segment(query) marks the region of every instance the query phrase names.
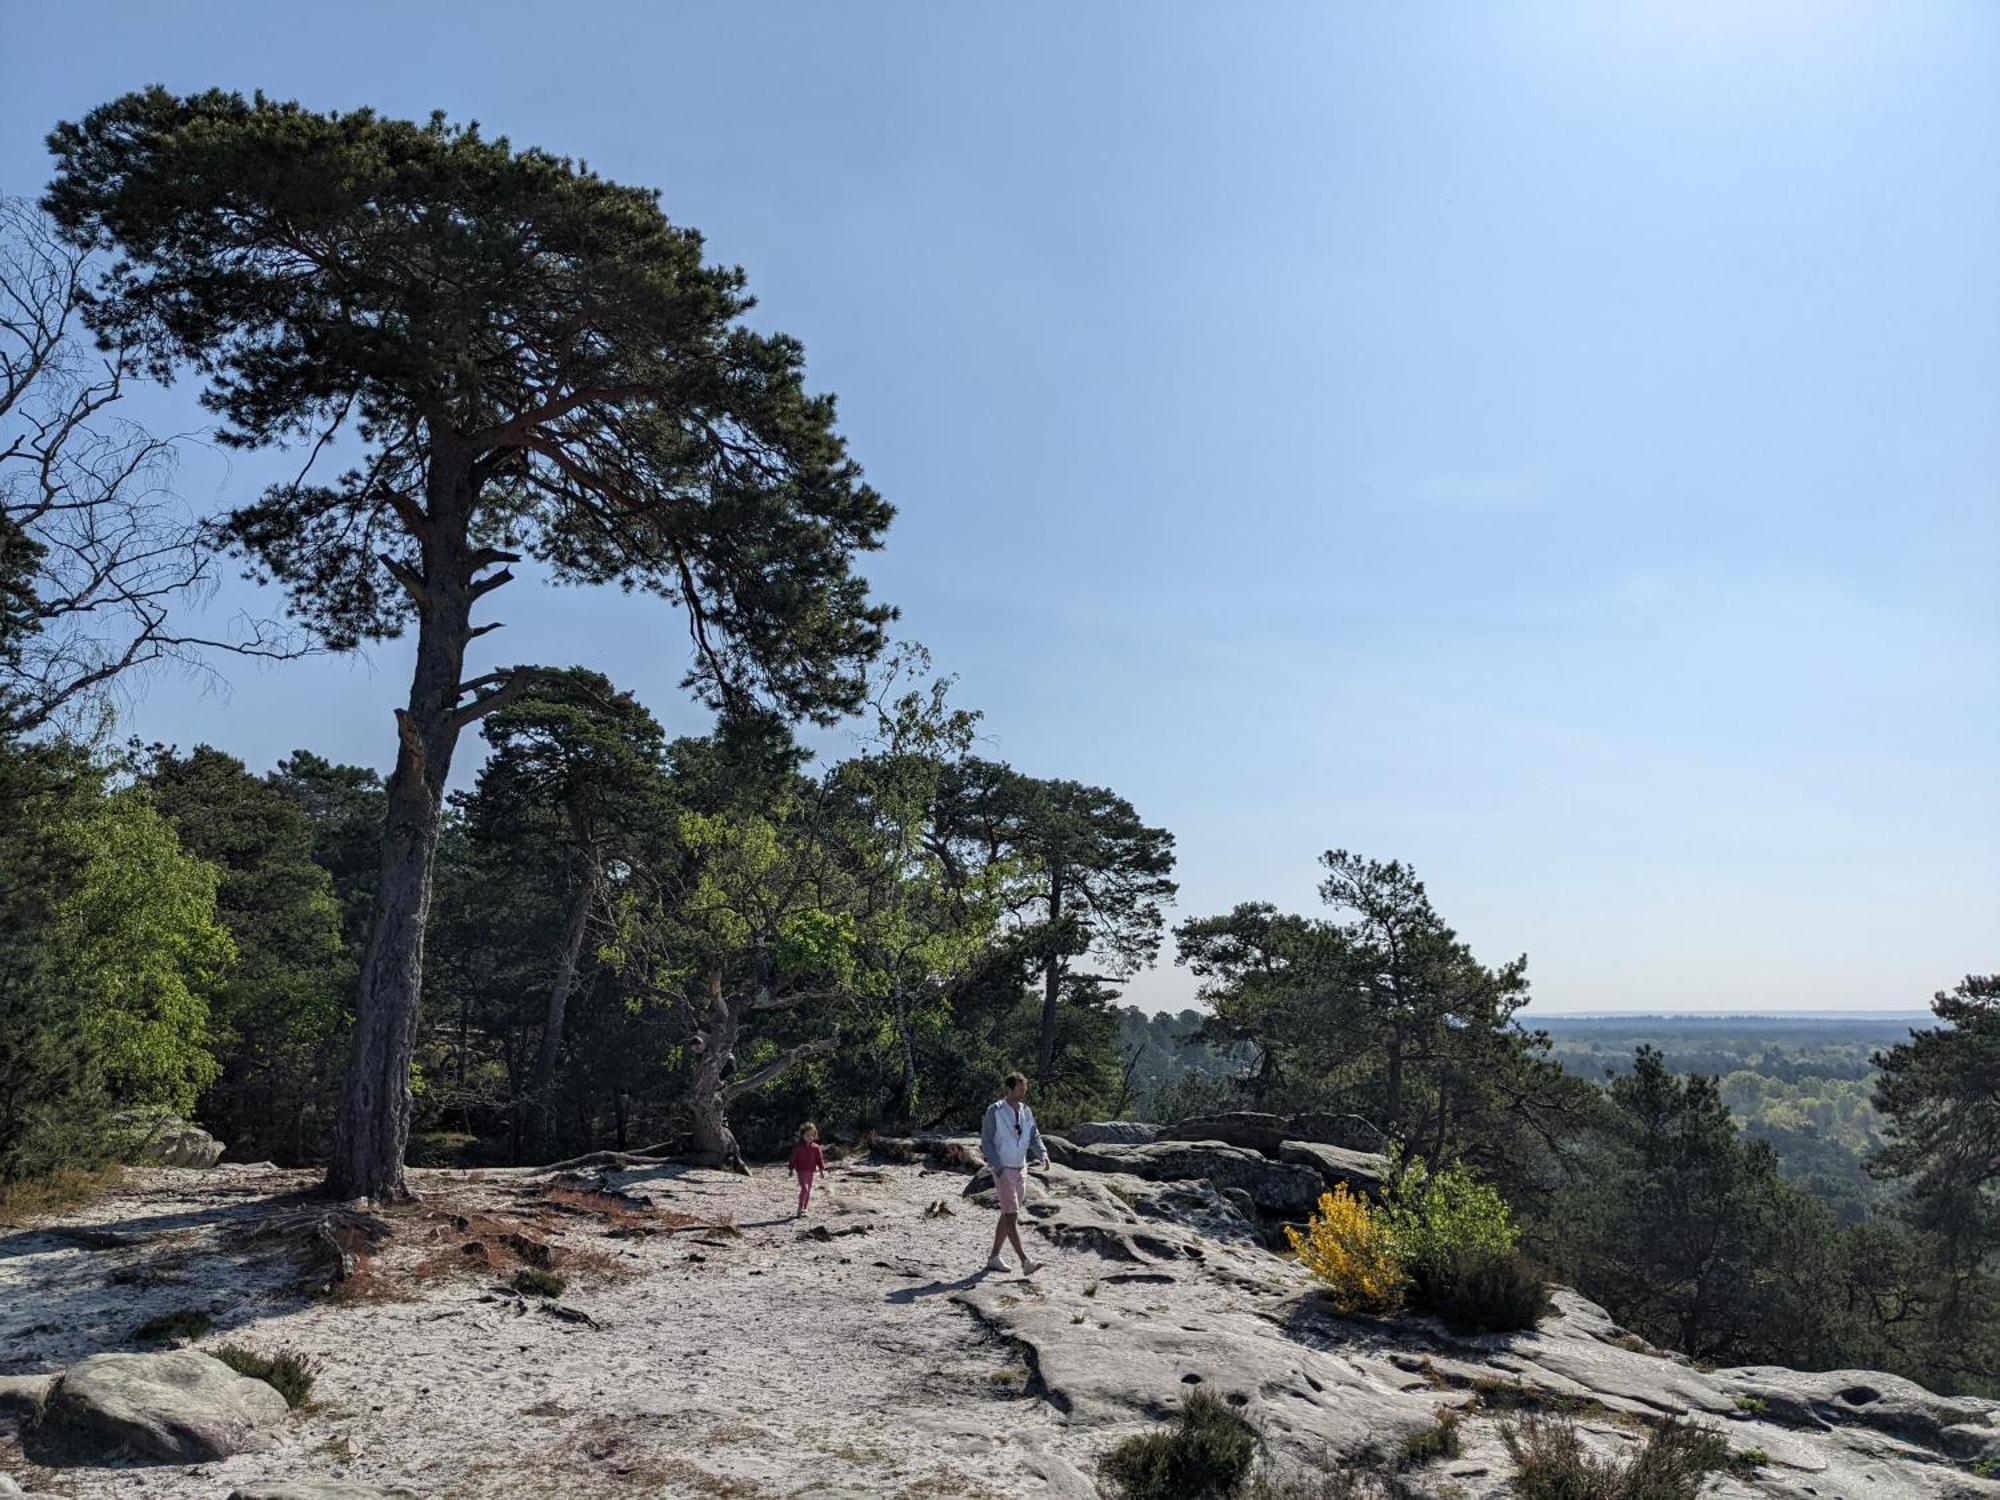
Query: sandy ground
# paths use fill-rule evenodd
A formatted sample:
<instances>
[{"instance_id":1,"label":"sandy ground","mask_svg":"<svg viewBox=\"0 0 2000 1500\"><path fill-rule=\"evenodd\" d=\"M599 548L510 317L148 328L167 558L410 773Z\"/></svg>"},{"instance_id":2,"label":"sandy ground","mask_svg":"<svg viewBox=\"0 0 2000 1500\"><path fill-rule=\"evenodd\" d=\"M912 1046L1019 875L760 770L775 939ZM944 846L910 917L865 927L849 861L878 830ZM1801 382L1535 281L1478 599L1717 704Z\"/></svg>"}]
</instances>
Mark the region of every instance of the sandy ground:
<instances>
[{"instance_id":1,"label":"sandy ground","mask_svg":"<svg viewBox=\"0 0 2000 1500\"><path fill-rule=\"evenodd\" d=\"M206 1311L216 1326L193 1344L296 1350L321 1363L313 1398L272 1450L206 1466L34 1467L12 1442L0 1441L0 1467L29 1487L75 1496L226 1496L234 1484L289 1478L344 1478L408 1487L421 1496L973 1496L1094 1494L1085 1476L1114 1435L1074 1432L1032 1393L1022 1358L952 1299L984 1278L1025 1299L1049 1294L1023 1277L985 1277L993 1215L961 1199L964 1176L911 1165L843 1170L803 1222L792 1219L793 1186L780 1167L744 1176L671 1167L613 1174L615 1182L654 1199L656 1214L552 1213L542 1193L550 1179L513 1172L413 1172L424 1208L395 1215L396 1236L359 1281L363 1294L330 1299L301 1293L299 1265L276 1244L243 1237L313 1179L267 1167L136 1171L114 1196L32 1230L0 1232L0 1375L54 1371L91 1352L130 1347L141 1323L182 1308ZM484 1269L459 1249L471 1237L498 1250L510 1229L552 1242L571 1281L561 1304L589 1314L599 1326L552 1317L539 1301L495 1294L515 1268L508 1251ZM1049 1292L1104 1275L1105 1262L1029 1240ZM50 1231L88 1223L152 1236L133 1248L85 1248ZM629 1234L686 1218L732 1229ZM1148 1287L1111 1285L1101 1295L1146 1297ZM941 1199L951 1215L925 1215Z\"/></svg>"}]
</instances>

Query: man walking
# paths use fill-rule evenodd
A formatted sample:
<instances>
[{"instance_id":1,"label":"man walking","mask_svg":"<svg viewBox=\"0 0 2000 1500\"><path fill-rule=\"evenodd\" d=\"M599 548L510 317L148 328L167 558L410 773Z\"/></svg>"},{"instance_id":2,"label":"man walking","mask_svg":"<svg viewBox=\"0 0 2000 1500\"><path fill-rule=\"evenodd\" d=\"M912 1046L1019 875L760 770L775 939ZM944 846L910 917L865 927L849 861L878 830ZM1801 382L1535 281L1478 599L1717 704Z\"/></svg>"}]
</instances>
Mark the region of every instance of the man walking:
<instances>
[{"instance_id":1,"label":"man walking","mask_svg":"<svg viewBox=\"0 0 2000 1500\"><path fill-rule=\"evenodd\" d=\"M1005 1095L988 1108L981 1129L981 1154L993 1174L1000 1216L986 1270L1002 1273L1009 1268L1000 1255L1005 1244L1010 1242L1020 1259L1024 1275L1033 1275L1041 1266L1026 1253L1018 1230L1018 1217L1024 1201L1027 1169L1032 1162L1047 1167L1048 1153L1037 1128L1032 1109L1027 1106L1028 1079L1017 1071L1005 1078Z\"/></svg>"}]
</instances>

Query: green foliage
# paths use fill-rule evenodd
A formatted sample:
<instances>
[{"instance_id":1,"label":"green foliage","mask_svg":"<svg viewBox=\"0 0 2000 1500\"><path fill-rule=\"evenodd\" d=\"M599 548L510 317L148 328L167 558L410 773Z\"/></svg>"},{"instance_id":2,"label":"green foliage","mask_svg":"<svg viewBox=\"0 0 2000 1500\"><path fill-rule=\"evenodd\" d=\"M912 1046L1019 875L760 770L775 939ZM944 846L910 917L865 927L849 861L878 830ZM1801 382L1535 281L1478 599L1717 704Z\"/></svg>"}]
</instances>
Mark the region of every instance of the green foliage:
<instances>
[{"instance_id":1,"label":"green foliage","mask_svg":"<svg viewBox=\"0 0 2000 1500\"><path fill-rule=\"evenodd\" d=\"M217 872L183 852L172 829L143 792L133 789L106 794L69 833L80 860L77 880L58 902L45 938L61 956L70 982L87 998L86 1043L100 1060L110 1092L123 1104L189 1114L218 1069L208 1049L210 1001L235 957L234 945L216 919Z\"/></svg>"},{"instance_id":2,"label":"green foliage","mask_svg":"<svg viewBox=\"0 0 2000 1500\"><path fill-rule=\"evenodd\" d=\"M1575 1075L1596 1080L1629 1072L1635 1049L1643 1043L1657 1051L1669 1072L1714 1074L1723 1100L1748 1136L1771 1145L1780 1173L1827 1203L1843 1226L1857 1223L1881 1206L1884 1191L1867 1170L1866 1159L1881 1145L1880 1118L1873 1106L1873 1052L1908 1037L1909 1022L1871 1017L1620 1017L1557 1017L1544 1022L1552 1040L1551 1056Z\"/></svg>"},{"instance_id":3,"label":"green foliage","mask_svg":"<svg viewBox=\"0 0 2000 1500\"><path fill-rule=\"evenodd\" d=\"M188 1112L216 1070L208 1049L210 1004L235 955L215 916L217 873L185 853L142 789L108 791L104 771L73 747L0 742L0 1183L97 1166L122 1144L112 1117L119 1109Z\"/></svg>"},{"instance_id":4,"label":"green foliage","mask_svg":"<svg viewBox=\"0 0 2000 1500\"><path fill-rule=\"evenodd\" d=\"M1874 1101L1889 1123L1886 1142L1870 1169L1902 1187L1895 1211L1909 1230L1922 1266L1923 1313L1936 1366L1955 1382L1990 1393L2000 1390L2000 1275L1995 1272L1996 1247L2000 1247L2000 1155L1992 1148L2000 1136L2000 975L1968 976L1952 992L1935 995L1931 1009L1942 1025L1912 1032L1908 1040L1876 1057L1881 1074Z\"/></svg>"},{"instance_id":5,"label":"green foliage","mask_svg":"<svg viewBox=\"0 0 2000 1500\"><path fill-rule=\"evenodd\" d=\"M1200 996L1215 1012L1204 1041L1253 1047L1258 1060L1243 1088L1248 1103L1274 1110L1322 1109L1360 1114L1428 1159L1465 1159L1510 1193L1542 1192L1558 1170L1550 1143L1594 1108L1594 1090L1547 1061L1547 1035L1522 1029L1513 1018L1528 999L1525 958L1494 969L1483 966L1434 909L1422 883L1407 866L1333 850L1323 856L1322 900L1347 920L1285 915L1267 903L1247 902L1220 916L1192 919L1175 928L1179 960L1205 981Z\"/></svg>"},{"instance_id":6,"label":"green foliage","mask_svg":"<svg viewBox=\"0 0 2000 1500\"><path fill-rule=\"evenodd\" d=\"M1476 1251L1498 1255L1514 1249L1520 1237L1504 1198L1459 1161L1438 1168L1420 1158L1398 1155L1385 1185L1379 1213L1396 1255L1415 1273L1440 1264L1457 1252Z\"/></svg>"},{"instance_id":7,"label":"green foliage","mask_svg":"<svg viewBox=\"0 0 2000 1500\"><path fill-rule=\"evenodd\" d=\"M106 1090L101 1059L88 1043L89 998L67 982L60 954L50 942L61 903L78 878L84 855L71 832L89 816L102 782L79 754L59 746L18 744L0 738L0 1185L96 1167L110 1156L112 1100Z\"/></svg>"},{"instance_id":8,"label":"green foliage","mask_svg":"<svg viewBox=\"0 0 2000 1500\"><path fill-rule=\"evenodd\" d=\"M1460 1162L1437 1169L1417 1158L1397 1157L1377 1213L1391 1250L1407 1274L1412 1301L1465 1331L1495 1331L1533 1328L1551 1307L1543 1277L1515 1250L1520 1234L1505 1200Z\"/></svg>"},{"instance_id":9,"label":"green foliage","mask_svg":"<svg viewBox=\"0 0 2000 1500\"><path fill-rule=\"evenodd\" d=\"M269 1384L284 1397L289 1407L296 1409L306 1406L320 1369L318 1361L285 1349L268 1355L239 1344L225 1344L209 1352L240 1374Z\"/></svg>"},{"instance_id":10,"label":"green foliage","mask_svg":"<svg viewBox=\"0 0 2000 1500\"><path fill-rule=\"evenodd\" d=\"M1711 1477L1730 1468L1731 1456L1727 1443L1717 1432L1671 1419L1652 1428L1639 1452L1627 1463L1591 1455L1571 1419L1532 1414L1502 1428L1502 1436L1516 1465L1513 1487L1522 1500L1695 1500Z\"/></svg>"},{"instance_id":11,"label":"green foliage","mask_svg":"<svg viewBox=\"0 0 2000 1500\"><path fill-rule=\"evenodd\" d=\"M283 483L226 518L221 532L292 593L296 612L338 648L398 633L419 607L395 568L442 564L438 527L453 527L470 559L479 544L527 548L562 582L620 582L680 601L702 626L696 679L721 701L754 684L792 711L828 715L855 705L889 611L869 604L849 554L877 545L891 510L864 485L833 429L833 402L803 390L803 351L795 339L750 330L742 272L703 265L700 235L667 223L654 192L610 183L564 158L433 119L424 124L211 91L178 97L158 87L120 97L50 135L57 171L44 205L68 234L110 244L122 257L91 309L98 332L145 352L157 374L193 364L229 444L260 448L347 426L367 450L358 466L326 483ZM446 470L471 482L452 508L419 520L398 497L421 496Z\"/></svg>"},{"instance_id":12,"label":"green foliage","mask_svg":"<svg viewBox=\"0 0 2000 1500\"><path fill-rule=\"evenodd\" d=\"M1111 1112L1120 1117L1165 1121L1237 1108L1242 1097L1240 1087L1254 1062L1254 1049L1242 1043L1214 1045L1203 1040L1208 1018L1198 1011L1148 1013L1129 1006L1117 1008L1124 1095Z\"/></svg>"},{"instance_id":13,"label":"green foliage","mask_svg":"<svg viewBox=\"0 0 2000 1500\"><path fill-rule=\"evenodd\" d=\"M216 913L233 940L238 960L214 995L212 1021L219 1076L204 1102L201 1119L240 1156L301 1163L321 1158L331 1134L333 1089L344 1047L353 963L342 933L341 912L329 874L313 859L314 831L303 810L268 781L251 775L235 758L203 745L183 756L157 746L146 759L143 775L161 812L173 823L182 846L220 871Z\"/></svg>"},{"instance_id":14,"label":"green foliage","mask_svg":"<svg viewBox=\"0 0 2000 1500\"><path fill-rule=\"evenodd\" d=\"M1833 1258L1841 1241L1827 1209L1779 1177L1769 1146L1742 1138L1711 1077L1670 1075L1658 1054L1642 1047L1629 1074L1611 1081L1608 1129L1582 1180L1558 1202L1545 1246L1561 1270L1647 1339L1700 1359L1745 1363L1789 1359L1812 1366L1828 1359L1840 1341L1828 1295L1842 1280Z\"/></svg>"},{"instance_id":15,"label":"green foliage","mask_svg":"<svg viewBox=\"0 0 2000 1500\"><path fill-rule=\"evenodd\" d=\"M381 837L386 814L386 797L380 775L372 769L330 762L308 750L298 750L281 761L265 780L305 815L312 834L311 859L327 872L340 907L342 931L352 960L357 961L367 936L381 864Z\"/></svg>"},{"instance_id":16,"label":"green foliage","mask_svg":"<svg viewBox=\"0 0 2000 1500\"><path fill-rule=\"evenodd\" d=\"M1066 1089L1073 1098L1097 1092L1094 1081L1074 1076L1092 1065L1059 1045L1065 1006L1102 1010L1114 997L1099 980L1073 973L1072 962L1089 955L1112 982L1120 981L1157 955L1164 927L1163 908L1176 894L1172 833L1144 823L1132 803L1108 789L1065 780L1031 778L1004 764L967 756L951 765L939 789L938 841L951 865L964 866L985 859L989 869L1005 870L1005 904L1018 954L1039 976L1043 1000L1035 1034L1035 1069L1044 1088Z\"/></svg>"},{"instance_id":17,"label":"green foliage","mask_svg":"<svg viewBox=\"0 0 2000 1500\"><path fill-rule=\"evenodd\" d=\"M522 1267L517 1270L511 1282L515 1290L523 1294L552 1299L560 1297L567 1286L567 1279L561 1274L532 1267Z\"/></svg>"},{"instance_id":18,"label":"green foliage","mask_svg":"<svg viewBox=\"0 0 2000 1500\"><path fill-rule=\"evenodd\" d=\"M1197 1392L1188 1398L1170 1430L1129 1438L1110 1451L1101 1464L1104 1477L1125 1500L1226 1500L1239 1492L1256 1457L1259 1441L1253 1427L1225 1402L1204 1392Z\"/></svg>"}]
</instances>

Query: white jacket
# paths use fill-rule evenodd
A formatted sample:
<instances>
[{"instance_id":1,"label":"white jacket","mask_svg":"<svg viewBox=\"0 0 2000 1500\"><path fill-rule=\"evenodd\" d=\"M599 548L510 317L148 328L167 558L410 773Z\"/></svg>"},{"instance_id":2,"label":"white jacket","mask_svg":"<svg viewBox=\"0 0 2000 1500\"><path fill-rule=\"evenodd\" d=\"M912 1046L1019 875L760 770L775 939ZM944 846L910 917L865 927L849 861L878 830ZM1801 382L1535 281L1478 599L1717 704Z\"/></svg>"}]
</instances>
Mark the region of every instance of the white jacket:
<instances>
[{"instance_id":1,"label":"white jacket","mask_svg":"<svg viewBox=\"0 0 2000 1500\"><path fill-rule=\"evenodd\" d=\"M1031 1107L1023 1103L1016 1118L1015 1107L1004 1098L994 1102L986 1112L981 1129L981 1151L986 1164L993 1169L1024 1169L1031 1162L1047 1164L1048 1153L1040 1135Z\"/></svg>"}]
</instances>

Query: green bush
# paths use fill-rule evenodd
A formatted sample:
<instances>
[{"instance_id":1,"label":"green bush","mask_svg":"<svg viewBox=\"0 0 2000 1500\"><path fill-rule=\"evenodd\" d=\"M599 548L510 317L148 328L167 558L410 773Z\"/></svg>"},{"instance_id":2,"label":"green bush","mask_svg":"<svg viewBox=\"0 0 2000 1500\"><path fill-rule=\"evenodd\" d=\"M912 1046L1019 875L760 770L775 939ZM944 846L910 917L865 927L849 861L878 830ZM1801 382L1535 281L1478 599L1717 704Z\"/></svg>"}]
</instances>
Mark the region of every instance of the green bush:
<instances>
[{"instance_id":1,"label":"green bush","mask_svg":"<svg viewBox=\"0 0 2000 1500\"><path fill-rule=\"evenodd\" d=\"M1476 1247L1461 1247L1444 1252L1437 1260L1415 1267L1412 1278L1412 1301L1442 1317L1453 1329L1463 1332L1488 1332L1532 1329L1553 1310L1543 1275L1516 1250L1497 1251Z\"/></svg>"},{"instance_id":2,"label":"green bush","mask_svg":"<svg viewBox=\"0 0 2000 1500\"><path fill-rule=\"evenodd\" d=\"M264 1381L278 1391L292 1409L305 1405L313 1387L319 1367L317 1362L288 1350L266 1355L241 1345L223 1345L211 1352L241 1375Z\"/></svg>"},{"instance_id":3,"label":"green bush","mask_svg":"<svg viewBox=\"0 0 2000 1500\"><path fill-rule=\"evenodd\" d=\"M531 1267L523 1267L516 1272L512 1283L515 1290L520 1293L550 1298L559 1298L567 1286L566 1278L557 1273Z\"/></svg>"},{"instance_id":4,"label":"green bush","mask_svg":"<svg viewBox=\"0 0 2000 1500\"><path fill-rule=\"evenodd\" d=\"M1654 1427L1642 1449L1627 1463L1590 1454L1571 1419L1528 1414L1517 1424L1502 1425L1502 1436L1516 1465L1515 1491L1521 1500L1696 1500L1710 1476L1727 1469L1732 1462L1728 1444L1718 1433L1674 1419Z\"/></svg>"},{"instance_id":5,"label":"green bush","mask_svg":"<svg viewBox=\"0 0 2000 1500\"><path fill-rule=\"evenodd\" d=\"M1418 1158L1397 1157L1385 1186L1378 1214L1397 1257L1413 1275L1442 1264L1457 1252L1474 1249L1500 1255L1513 1251L1521 1235L1502 1196L1459 1162L1439 1169Z\"/></svg>"},{"instance_id":6,"label":"green bush","mask_svg":"<svg viewBox=\"0 0 2000 1500\"><path fill-rule=\"evenodd\" d=\"M1190 1397L1170 1430L1142 1435L1122 1442L1103 1460L1102 1472L1116 1493L1130 1500L1226 1500L1238 1494L1249 1472L1259 1446L1256 1432L1246 1420L1224 1402L1202 1391Z\"/></svg>"}]
</instances>

